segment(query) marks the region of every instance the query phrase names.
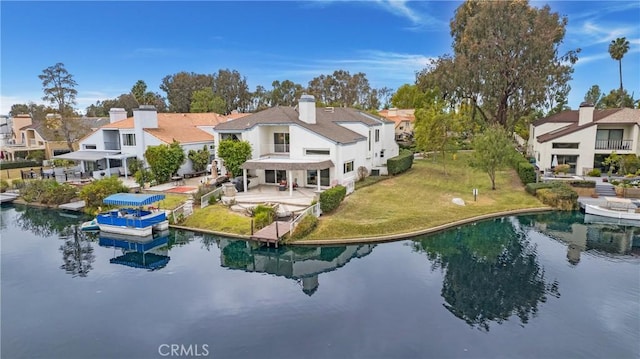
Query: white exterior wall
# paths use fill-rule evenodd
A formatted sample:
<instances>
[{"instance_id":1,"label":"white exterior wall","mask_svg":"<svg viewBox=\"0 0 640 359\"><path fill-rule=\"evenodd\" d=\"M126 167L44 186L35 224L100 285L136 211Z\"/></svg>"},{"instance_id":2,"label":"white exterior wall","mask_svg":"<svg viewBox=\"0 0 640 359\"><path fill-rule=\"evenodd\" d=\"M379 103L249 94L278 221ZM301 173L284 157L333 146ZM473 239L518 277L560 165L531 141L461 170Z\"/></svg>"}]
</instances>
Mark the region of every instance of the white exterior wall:
<instances>
[{"instance_id":1,"label":"white exterior wall","mask_svg":"<svg viewBox=\"0 0 640 359\"><path fill-rule=\"evenodd\" d=\"M595 150L596 126L592 126L579 131L542 143L534 142L533 150L539 167L543 170L551 167L551 162L554 155L578 155L576 166L576 174L582 175L584 169L589 168L593 168ZM579 143L579 149L552 149L553 143Z\"/></svg>"},{"instance_id":2,"label":"white exterior wall","mask_svg":"<svg viewBox=\"0 0 640 359\"><path fill-rule=\"evenodd\" d=\"M79 150L85 150L84 147L85 144L90 145L95 145L96 147L96 151L105 151L104 138L103 134L103 130L98 130L84 138L83 140L79 141Z\"/></svg>"},{"instance_id":3,"label":"white exterior wall","mask_svg":"<svg viewBox=\"0 0 640 359\"><path fill-rule=\"evenodd\" d=\"M337 150L336 162L334 160L335 168L335 179L338 184L345 184L350 181L357 181L357 171L360 166L364 166L369 170L372 168L368 167L368 162L362 155L363 151L366 151L367 147L366 141L361 141L356 143L339 146ZM353 171L344 174L344 164L352 160L354 161Z\"/></svg>"},{"instance_id":4,"label":"white exterior wall","mask_svg":"<svg viewBox=\"0 0 640 359\"><path fill-rule=\"evenodd\" d=\"M302 127L296 126L290 126L290 158L295 159L317 159L319 160L330 159L335 161L336 149L336 143L321 136L319 136ZM318 155L308 156L305 155L305 149L327 149L331 152L329 156Z\"/></svg>"},{"instance_id":5,"label":"white exterior wall","mask_svg":"<svg viewBox=\"0 0 640 359\"><path fill-rule=\"evenodd\" d=\"M395 140L395 127L394 123L386 123L382 125L381 135L381 139L382 145L385 150L384 158L379 158L379 166L386 166L386 159L399 155L399 147Z\"/></svg>"}]
</instances>

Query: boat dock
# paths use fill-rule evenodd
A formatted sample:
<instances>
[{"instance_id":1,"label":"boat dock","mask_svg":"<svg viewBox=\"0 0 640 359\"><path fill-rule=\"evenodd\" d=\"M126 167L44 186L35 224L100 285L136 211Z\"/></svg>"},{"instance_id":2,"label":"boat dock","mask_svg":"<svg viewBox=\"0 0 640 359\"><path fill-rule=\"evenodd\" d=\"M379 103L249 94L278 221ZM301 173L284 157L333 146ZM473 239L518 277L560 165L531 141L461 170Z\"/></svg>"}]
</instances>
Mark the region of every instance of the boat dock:
<instances>
[{"instance_id":1,"label":"boat dock","mask_svg":"<svg viewBox=\"0 0 640 359\"><path fill-rule=\"evenodd\" d=\"M286 221L275 221L269 225L259 230L250 236L250 239L260 242L269 244L274 242L276 249L280 240L289 232L290 228L290 222Z\"/></svg>"},{"instance_id":2,"label":"boat dock","mask_svg":"<svg viewBox=\"0 0 640 359\"><path fill-rule=\"evenodd\" d=\"M72 202L64 204L59 205L58 208L72 211L76 211L78 212L83 210L86 204L85 201L75 201L77 202Z\"/></svg>"}]
</instances>

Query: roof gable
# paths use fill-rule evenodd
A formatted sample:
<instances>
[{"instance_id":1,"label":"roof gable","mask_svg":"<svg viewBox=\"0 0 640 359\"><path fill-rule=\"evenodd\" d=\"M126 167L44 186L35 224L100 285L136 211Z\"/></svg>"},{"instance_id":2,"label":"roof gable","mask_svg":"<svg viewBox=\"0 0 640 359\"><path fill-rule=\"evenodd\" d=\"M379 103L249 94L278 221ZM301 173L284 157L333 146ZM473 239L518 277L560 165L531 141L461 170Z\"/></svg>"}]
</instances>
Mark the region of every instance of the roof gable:
<instances>
[{"instance_id":1,"label":"roof gable","mask_svg":"<svg viewBox=\"0 0 640 359\"><path fill-rule=\"evenodd\" d=\"M543 143L581 130L599 124L616 124L635 123L640 125L640 109L614 109L594 110L593 121L582 125L578 125L579 113L577 110L565 111L533 122L533 126L539 126L546 123L560 123L565 122L569 125L535 137L539 143Z\"/></svg>"}]
</instances>

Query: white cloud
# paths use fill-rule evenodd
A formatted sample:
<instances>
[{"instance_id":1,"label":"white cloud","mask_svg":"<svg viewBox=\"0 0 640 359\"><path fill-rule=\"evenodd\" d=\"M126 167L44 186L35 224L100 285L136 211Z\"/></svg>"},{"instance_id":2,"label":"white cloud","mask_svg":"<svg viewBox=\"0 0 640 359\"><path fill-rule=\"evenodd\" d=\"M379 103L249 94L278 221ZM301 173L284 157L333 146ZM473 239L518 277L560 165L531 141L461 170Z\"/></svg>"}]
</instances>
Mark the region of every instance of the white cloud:
<instances>
[{"instance_id":1,"label":"white cloud","mask_svg":"<svg viewBox=\"0 0 640 359\"><path fill-rule=\"evenodd\" d=\"M412 26L408 27L409 29L416 30L423 30L438 29L444 27L448 27L448 22L434 17L428 13L420 11L409 6L409 4L413 5L417 2L409 2L405 0L377 0L375 4L396 16L405 18L410 21ZM423 5L426 3L420 3Z\"/></svg>"},{"instance_id":2,"label":"white cloud","mask_svg":"<svg viewBox=\"0 0 640 359\"><path fill-rule=\"evenodd\" d=\"M0 115L8 115L11 109L11 106L15 104L26 104L30 102L33 102L37 104L47 104L41 100L42 94L40 93L36 93L34 94L22 94L6 96L4 95L0 95Z\"/></svg>"}]
</instances>

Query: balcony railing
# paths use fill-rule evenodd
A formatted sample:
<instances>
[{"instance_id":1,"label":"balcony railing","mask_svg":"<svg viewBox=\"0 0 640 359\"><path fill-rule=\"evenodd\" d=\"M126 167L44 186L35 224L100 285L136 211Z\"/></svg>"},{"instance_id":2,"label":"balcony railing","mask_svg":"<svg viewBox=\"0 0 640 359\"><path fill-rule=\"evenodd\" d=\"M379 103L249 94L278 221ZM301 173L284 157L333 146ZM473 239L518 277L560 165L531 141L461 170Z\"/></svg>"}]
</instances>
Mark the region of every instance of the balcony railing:
<instances>
[{"instance_id":1,"label":"balcony railing","mask_svg":"<svg viewBox=\"0 0 640 359\"><path fill-rule=\"evenodd\" d=\"M119 142L108 142L106 141L104 142L105 150L118 150L122 149L120 147Z\"/></svg>"},{"instance_id":2,"label":"balcony railing","mask_svg":"<svg viewBox=\"0 0 640 359\"><path fill-rule=\"evenodd\" d=\"M633 140L596 140L595 149L608 150L631 150L632 148Z\"/></svg>"},{"instance_id":3,"label":"balcony railing","mask_svg":"<svg viewBox=\"0 0 640 359\"><path fill-rule=\"evenodd\" d=\"M267 143L263 143L259 146L260 150L260 156L272 155L283 156L289 156L290 148L290 144Z\"/></svg>"}]
</instances>

